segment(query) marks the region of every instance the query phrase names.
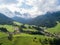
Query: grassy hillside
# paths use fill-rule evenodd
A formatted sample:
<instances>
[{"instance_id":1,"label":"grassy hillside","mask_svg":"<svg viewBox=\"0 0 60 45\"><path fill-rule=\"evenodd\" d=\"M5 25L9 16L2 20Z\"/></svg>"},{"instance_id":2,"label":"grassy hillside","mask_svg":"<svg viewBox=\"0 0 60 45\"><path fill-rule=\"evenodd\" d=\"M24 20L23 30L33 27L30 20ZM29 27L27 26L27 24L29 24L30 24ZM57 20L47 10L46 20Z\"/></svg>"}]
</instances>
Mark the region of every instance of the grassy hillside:
<instances>
[{"instance_id":1,"label":"grassy hillside","mask_svg":"<svg viewBox=\"0 0 60 45\"><path fill-rule=\"evenodd\" d=\"M53 40L53 38L50 37L42 36L41 35L29 35L29 34L20 34L20 35L14 35L13 40L12 41L8 40L8 38L7 37L0 38L0 44L2 44L2 45L49 45L49 38L50 40ZM44 43L47 40L47 42L46 43ZM46 43L48 43L46 44Z\"/></svg>"},{"instance_id":2,"label":"grassy hillside","mask_svg":"<svg viewBox=\"0 0 60 45\"><path fill-rule=\"evenodd\" d=\"M55 27L50 28L49 27L46 31L53 33L60 33L60 23L58 23Z\"/></svg>"},{"instance_id":3,"label":"grassy hillside","mask_svg":"<svg viewBox=\"0 0 60 45\"><path fill-rule=\"evenodd\" d=\"M60 39L56 39L55 37L49 37L49 36L42 35L38 33L38 34L36 34L37 31L41 31L41 29L34 25L28 25L28 24L21 24L22 23L14 22L14 24L11 25L7 25L8 24L0 25L0 30L1 30L2 27L7 29L8 32L11 32L14 33L14 34L12 34L12 37L9 38L12 38L12 40L11 40L8 38L9 37L9 35L11 36L10 34L6 32L4 32L4 30L2 32L0 31L0 45L57 45L57 44L60 44ZM47 32L50 32L50 33L57 33L60 32L59 29L60 29L60 23L57 24L57 26L50 28L47 29ZM16 30L20 31L20 33L17 33ZM14 32L15 31L15 33ZM17 28L17 29L16 29ZM16 33L16 34L15 34Z\"/></svg>"}]
</instances>

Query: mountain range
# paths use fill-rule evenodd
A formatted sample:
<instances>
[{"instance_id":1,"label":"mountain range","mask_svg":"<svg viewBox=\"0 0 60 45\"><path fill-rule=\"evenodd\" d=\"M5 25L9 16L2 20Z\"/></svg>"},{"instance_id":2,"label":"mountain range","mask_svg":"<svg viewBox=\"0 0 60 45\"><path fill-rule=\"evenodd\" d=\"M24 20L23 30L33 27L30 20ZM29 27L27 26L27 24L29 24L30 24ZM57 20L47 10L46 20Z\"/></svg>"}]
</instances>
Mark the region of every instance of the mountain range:
<instances>
[{"instance_id":1,"label":"mountain range","mask_svg":"<svg viewBox=\"0 0 60 45\"><path fill-rule=\"evenodd\" d=\"M13 22L14 21L10 18L1 13L0 14L0 24L12 24Z\"/></svg>"},{"instance_id":2,"label":"mountain range","mask_svg":"<svg viewBox=\"0 0 60 45\"><path fill-rule=\"evenodd\" d=\"M31 25L43 26L43 27L54 27L55 25L57 25L57 22L60 22L60 11L57 11L57 12L52 12L52 13L51 12L47 12L46 14L43 15L40 15L34 18L31 18L30 14L27 13L22 14L16 11L14 13L7 9L5 9L5 10L1 11L1 13L0 13L0 19L1 20L0 23L4 22L4 23L12 22L12 20L18 21L17 22L20 22L25 24L30 24ZM7 10L6 12L5 10ZM5 12L4 11L5 11Z\"/></svg>"},{"instance_id":3,"label":"mountain range","mask_svg":"<svg viewBox=\"0 0 60 45\"><path fill-rule=\"evenodd\" d=\"M35 18L30 21L30 24L41 26L46 27L53 27L58 24L56 23L59 22L60 22L60 11L56 11L58 12L54 12L52 13L48 12L44 15L39 16Z\"/></svg>"}]
</instances>

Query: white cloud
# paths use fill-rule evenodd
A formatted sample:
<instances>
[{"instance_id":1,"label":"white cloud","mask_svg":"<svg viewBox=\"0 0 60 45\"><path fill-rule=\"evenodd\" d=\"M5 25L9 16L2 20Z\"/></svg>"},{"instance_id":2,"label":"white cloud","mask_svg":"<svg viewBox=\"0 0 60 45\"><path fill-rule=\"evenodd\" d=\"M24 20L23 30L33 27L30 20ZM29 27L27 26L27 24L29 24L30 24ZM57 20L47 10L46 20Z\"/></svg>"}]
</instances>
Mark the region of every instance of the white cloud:
<instances>
[{"instance_id":1,"label":"white cloud","mask_svg":"<svg viewBox=\"0 0 60 45\"><path fill-rule=\"evenodd\" d=\"M44 14L49 11L49 12L60 11L60 1L59 0L10 0L8 1L8 0L0 0L1 3L0 3L0 10L1 8L8 8L10 11L15 12L15 11L20 12L21 14L28 13L31 15L31 17L35 17L39 15L41 15ZM26 5L33 6L30 8ZM20 7L23 6L24 8ZM23 4L23 3L25 3ZM22 4L23 4L23 5ZM25 5L24 5L25 4ZM25 7L24 6L25 6Z\"/></svg>"}]
</instances>

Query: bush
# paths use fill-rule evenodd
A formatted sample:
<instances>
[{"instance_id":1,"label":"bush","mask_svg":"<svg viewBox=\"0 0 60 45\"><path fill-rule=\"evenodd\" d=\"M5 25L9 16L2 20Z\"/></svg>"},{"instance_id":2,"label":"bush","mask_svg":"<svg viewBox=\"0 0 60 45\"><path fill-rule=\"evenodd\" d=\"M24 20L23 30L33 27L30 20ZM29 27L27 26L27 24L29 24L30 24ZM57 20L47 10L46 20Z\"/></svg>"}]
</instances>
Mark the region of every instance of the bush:
<instances>
[{"instance_id":1,"label":"bush","mask_svg":"<svg viewBox=\"0 0 60 45\"><path fill-rule=\"evenodd\" d=\"M13 39L13 34L11 33L10 32L8 38L11 42Z\"/></svg>"}]
</instances>

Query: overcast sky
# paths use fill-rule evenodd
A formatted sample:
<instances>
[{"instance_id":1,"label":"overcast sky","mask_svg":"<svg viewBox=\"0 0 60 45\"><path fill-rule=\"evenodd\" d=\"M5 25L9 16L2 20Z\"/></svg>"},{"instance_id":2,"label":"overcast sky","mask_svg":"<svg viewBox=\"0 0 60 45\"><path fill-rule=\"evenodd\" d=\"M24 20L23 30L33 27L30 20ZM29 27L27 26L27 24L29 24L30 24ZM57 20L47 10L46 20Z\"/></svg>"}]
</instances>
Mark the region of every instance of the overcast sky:
<instances>
[{"instance_id":1,"label":"overcast sky","mask_svg":"<svg viewBox=\"0 0 60 45\"><path fill-rule=\"evenodd\" d=\"M22 13L22 14L27 13L34 17L35 16L45 14L47 12L49 12L60 11L60 0L0 0L0 9L6 8L8 8L10 11L15 12L16 11ZM1 11L2 10L0 10L0 11Z\"/></svg>"}]
</instances>

